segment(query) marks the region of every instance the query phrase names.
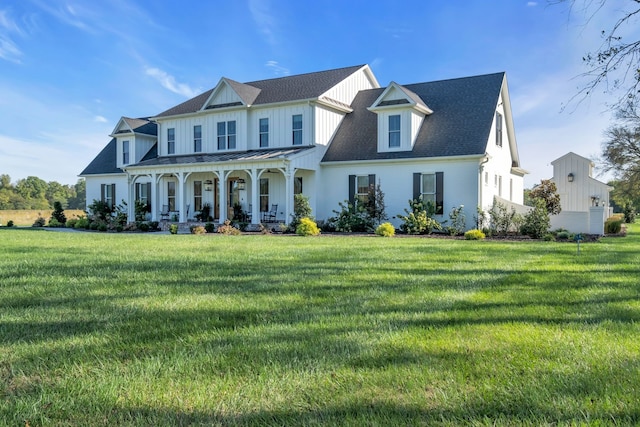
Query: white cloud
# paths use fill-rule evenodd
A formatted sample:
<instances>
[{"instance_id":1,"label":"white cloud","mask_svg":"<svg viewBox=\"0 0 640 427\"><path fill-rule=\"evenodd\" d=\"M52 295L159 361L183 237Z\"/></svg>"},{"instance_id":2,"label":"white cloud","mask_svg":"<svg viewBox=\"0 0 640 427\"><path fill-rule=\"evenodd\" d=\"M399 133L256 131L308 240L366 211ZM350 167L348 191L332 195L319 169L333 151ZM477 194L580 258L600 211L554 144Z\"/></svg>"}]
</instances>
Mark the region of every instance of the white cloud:
<instances>
[{"instance_id":1,"label":"white cloud","mask_svg":"<svg viewBox=\"0 0 640 427\"><path fill-rule=\"evenodd\" d=\"M98 115L94 117L94 121L101 123L108 123L108 121L105 117Z\"/></svg>"},{"instance_id":2,"label":"white cloud","mask_svg":"<svg viewBox=\"0 0 640 427\"><path fill-rule=\"evenodd\" d=\"M269 8L269 2L265 0L249 0L249 9L252 17L258 27L258 29L265 37L268 43L273 46L277 44L277 39L275 33L277 29L276 21Z\"/></svg>"},{"instance_id":3,"label":"white cloud","mask_svg":"<svg viewBox=\"0 0 640 427\"><path fill-rule=\"evenodd\" d=\"M199 90L193 89L189 85L182 83L177 83L174 77L159 69L155 68L147 67L146 70L146 74L151 77L158 81L162 86L170 91L184 96L188 98L192 98L199 94Z\"/></svg>"},{"instance_id":4,"label":"white cloud","mask_svg":"<svg viewBox=\"0 0 640 427\"><path fill-rule=\"evenodd\" d=\"M534 1L529 1L528 3L527 1L527 6L530 7L534 7L538 5L538 3Z\"/></svg>"},{"instance_id":5,"label":"white cloud","mask_svg":"<svg viewBox=\"0 0 640 427\"><path fill-rule=\"evenodd\" d=\"M271 69L276 76L287 76L290 74L290 70L288 68L280 66L278 62L276 61L270 60L264 65L268 68Z\"/></svg>"},{"instance_id":6,"label":"white cloud","mask_svg":"<svg viewBox=\"0 0 640 427\"><path fill-rule=\"evenodd\" d=\"M8 12L4 10L0 10L0 59L16 63L21 63L20 59L23 54L8 34L15 33L22 35L23 33L15 22L9 17Z\"/></svg>"}]
</instances>

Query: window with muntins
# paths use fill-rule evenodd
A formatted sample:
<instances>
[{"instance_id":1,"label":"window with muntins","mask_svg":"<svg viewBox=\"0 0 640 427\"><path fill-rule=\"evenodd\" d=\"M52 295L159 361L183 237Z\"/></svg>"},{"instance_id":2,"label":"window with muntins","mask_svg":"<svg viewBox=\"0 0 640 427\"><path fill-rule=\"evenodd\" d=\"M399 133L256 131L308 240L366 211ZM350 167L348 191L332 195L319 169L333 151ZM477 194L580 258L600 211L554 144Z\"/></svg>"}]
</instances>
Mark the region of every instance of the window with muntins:
<instances>
[{"instance_id":1,"label":"window with muntins","mask_svg":"<svg viewBox=\"0 0 640 427\"><path fill-rule=\"evenodd\" d=\"M217 122L217 132L218 148L219 150L232 149L236 149L236 121L230 121L226 122Z\"/></svg>"},{"instance_id":2,"label":"window with muntins","mask_svg":"<svg viewBox=\"0 0 640 427\"><path fill-rule=\"evenodd\" d=\"M389 118L389 147L391 148L396 147L400 147L401 143L401 134L400 130L401 116L399 115L390 115Z\"/></svg>"},{"instance_id":3,"label":"window with muntins","mask_svg":"<svg viewBox=\"0 0 640 427\"><path fill-rule=\"evenodd\" d=\"M261 118L259 121L259 147L268 147L269 145L269 119L267 118Z\"/></svg>"},{"instance_id":4,"label":"window with muntins","mask_svg":"<svg viewBox=\"0 0 640 427\"><path fill-rule=\"evenodd\" d=\"M123 147L122 145L123 150L122 155L122 162L124 165L129 164L129 157L130 159L129 150L129 141L127 140L125 141L123 141Z\"/></svg>"},{"instance_id":5,"label":"window with muntins","mask_svg":"<svg viewBox=\"0 0 640 427\"><path fill-rule=\"evenodd\" d=\"M201 211L202 209L202 181L194 181L194 211Z\"/></svg>"},{"instance_id":6,"label":"window with muntins","mask_svg":"<svg viewBox=\"0 0 640 427\"><path fill-rule=\"evenodd\" d=\"M176 211L176 183L173 181L169 181L167 184L167 203L169 207L169 211L172 212Z\"/></svg>"},{"instance_id":7,"label":"window with muntins","mask_svg":"<svg viewBox=\"0 0 640 427\"><path fill-rule=\"evenodd\" d=\"M303 190L303 178L301 177L295 177L294 180L294 194L302 194Z\"/></svg>"},{"instance_id":8,"label":"window with muntins","mask_svg":"<svg viewBox=\"0 0 640 427\"><path fill-rule=\"evenodd\" d=\"M260 200L260 212L267 212L269 209L269 179L261 178L259 182Z\"/></svg>"},{"instance_id":9,"label":"window with muntins","mask_svg":"<svg viewBox=\"0 0 640 427\"><path fill-rule=\"evenodd\" d=\"M194 128L194 152L201 152L202 150L202 132L201 125L195 125Z\"/></svg>"},{"instance_id":10,"label":"window with muntins","mask_svg":"<svg viewBox=\"0 0 640 427\"><path fill-rule=\"evenodd\" d=\"M502 134L503 124L502 115L498 112L496 112L495 120L496 124L496 145L500 147L502 147Z\"/></svg>"},{"instance_id":11,"label":"window with muntins","mask_svg":"<svg viewBox=\"0 0 640 427\"><path fill-rule=\"evenodd\" d=\"M168 128L167 131L167 153L170 154L175 154L175 128Z\"/></svg>"},{"instance_id":12,"label":"window with muntins","mask_svg":"<svg viewBox=\"0 0 640 427\"><path fill-rule=\"evenodd\" d=\"M115 208L115 184L101 184L101 200L113 209Z\"/></svg>"},{"instance_id":13,"label":"window with muntins","mask_svg":"<svg viewBox=\"0 0 640 427\"><path fill-rule=\"evenodd\" d=\"M146 211L149 212L151 211L151 202L150 204L151 196L151 183L136 183L135 190L135 199L142 204L146 206Z\"/></svg>"},{"instance_id":14,"label":"window with muntins","mask_svg":"<svg viewBox=\"0 0 640 427\"><path fill-rule=\"evenodd\" d=\"M354 203L357 199L359 203L366 203L369 198L369 193L371 189L375 186L375 174L371 174L367 175L349 175L349 203Z\"/></svg>"},{"instance_id":15,"label":"window with muntins","mask_svg":"<svg viewBox=\"0 0 640 427\"><path fill-rule=\"evenodd\" d=\"M414 173L413 178L413 198L417 201L420 197L425 202L430 202L435 206L435 214L442 215L444 210L443 195L443 172L437 172L433 173Z\"/></svg>"},{"instance_id":16,"label":"window with muntins","mask_svg":"<svg viewBox=\"0 0 640 427\"><path fill-rule=\"evenodd\" d=\"M302 145L302 115L292 115L292 145Z\"/></svg>"}]
</instances>

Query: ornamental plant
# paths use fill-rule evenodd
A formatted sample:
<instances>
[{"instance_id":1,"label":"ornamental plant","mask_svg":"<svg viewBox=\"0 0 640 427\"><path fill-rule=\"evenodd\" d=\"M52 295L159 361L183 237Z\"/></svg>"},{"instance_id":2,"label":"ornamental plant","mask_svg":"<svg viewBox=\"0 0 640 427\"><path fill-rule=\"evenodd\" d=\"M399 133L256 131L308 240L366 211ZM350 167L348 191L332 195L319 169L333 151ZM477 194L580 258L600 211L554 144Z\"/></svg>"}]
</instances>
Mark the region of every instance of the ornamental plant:
<instances>
[{"instance_id":1,"label":"ornamental plant","mask_svg":"<svg viewBox=\"0 0 640 427\"><path fill-rule=\"evenodd\" d=\"M385 237L393 237L395 234L395 228L390 222L387 222L380 224L376 229L375 233L380 236Z\"/></svg>"},{"instance_id":2,"label":"ornamental plant","mask_svg":"<svg viewBox=\"0 0 640 427\"><path fill-rule=\"evenodd\" d=\"M435 213L435 205L430 201L424 201L421 196L420 198L408 201L410 209L405 209L406 215L398 215L396 216L404 222L400 227L402 231L408 234L431 234L433 230L442 230L441 224L432 217Z\"/></svg>"},{"instance_id":3,"label":"ornamental plant","mask_svg":"<svg viewBox=\"0 0 640 427\"><path fill-rule=\"evenodd\" d=\"M477 229L472 229L464 233L465 240L480 240L485 239L485 235L481 230Z\"/></svg>"},{"instance_id":4,"label":"ornamental plant","mask_svg":"<svg viewBox=\"0 0 640 427\"><path fill-rule=\"evenodd\" d=\"M320 231L315 222L309 218L300 218L300 222L296 229L296 234L302 236L316 236L320 234Z\"/></svg>"}]
</instances>

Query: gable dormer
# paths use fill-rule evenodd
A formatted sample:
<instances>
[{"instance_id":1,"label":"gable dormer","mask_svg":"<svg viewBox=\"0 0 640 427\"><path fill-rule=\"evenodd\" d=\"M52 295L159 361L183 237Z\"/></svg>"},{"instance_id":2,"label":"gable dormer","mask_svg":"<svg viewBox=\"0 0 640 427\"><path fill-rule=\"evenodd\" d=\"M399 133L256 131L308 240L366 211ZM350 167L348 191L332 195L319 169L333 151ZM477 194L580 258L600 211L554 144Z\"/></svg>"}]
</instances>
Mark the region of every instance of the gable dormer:
<instances>
[{"instance_id":1,"label":"gable dormer","mask_svg":"<svg viewBox=\"0 0 640 427\"><path fill-rule=\"evenodd\" d=\"M411 151L415 143L418 132L425 117L433 112L419 96L410 90L392 81L368 109L377 115L378 143L378 152Z\"/></svg>"},{"instance_id":2,"label":"gable dormer","mask_svg":"<svg viewBox=\"0 0 640 427\"><path fill-rule=\"evenodd\" d=\"M261 89L223 77L214 89L209 97L203 105L201 111L224 108L243 107L251 107L260 93Z\"/></svg>"},{"instance_id":3,"label":"gable dormer","mask_svg":"<svg viewBox=\"0 0 640 427\"><path fill-rule=\"evenodd\" d=\"M117 167L121 168L139 161L151 148L156 143L157 137L157 125L153 122L145 118L135 118L121 117L121 118L110 136L116 139L116 163Z\"/></svg>"}]
</instances>

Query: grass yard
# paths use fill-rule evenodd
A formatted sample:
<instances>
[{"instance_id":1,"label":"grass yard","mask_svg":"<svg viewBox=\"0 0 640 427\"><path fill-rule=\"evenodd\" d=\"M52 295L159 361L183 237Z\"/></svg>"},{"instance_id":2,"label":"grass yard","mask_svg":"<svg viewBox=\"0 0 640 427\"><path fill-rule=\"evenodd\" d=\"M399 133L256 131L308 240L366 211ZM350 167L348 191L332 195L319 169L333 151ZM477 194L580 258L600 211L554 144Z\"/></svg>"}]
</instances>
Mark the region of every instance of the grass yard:
<instances>
[{"instance_id":1,"label":"grass yard","mask_svg":"<svg viewBox=\"0 0 640 427\"><path fill-rule=\"evenodd\" d=\"M626 238L606 238L598 243L582 244L580 256L574 243L469 241L422 238L250 236L74 233L0 229L0 425L18 426L307 425L440 425L444 426L635 425L640 423L640 226L634 226Z\"/></svg>"}]
</instances>

